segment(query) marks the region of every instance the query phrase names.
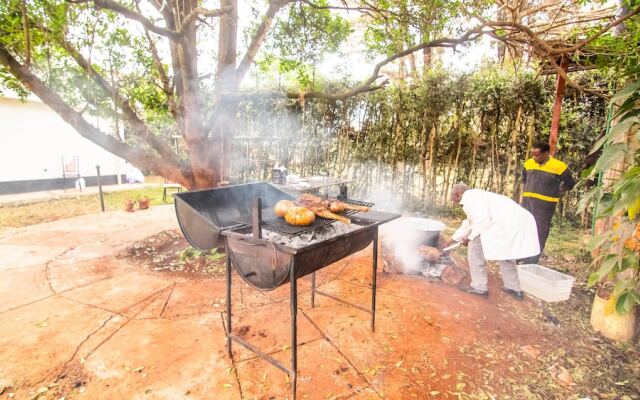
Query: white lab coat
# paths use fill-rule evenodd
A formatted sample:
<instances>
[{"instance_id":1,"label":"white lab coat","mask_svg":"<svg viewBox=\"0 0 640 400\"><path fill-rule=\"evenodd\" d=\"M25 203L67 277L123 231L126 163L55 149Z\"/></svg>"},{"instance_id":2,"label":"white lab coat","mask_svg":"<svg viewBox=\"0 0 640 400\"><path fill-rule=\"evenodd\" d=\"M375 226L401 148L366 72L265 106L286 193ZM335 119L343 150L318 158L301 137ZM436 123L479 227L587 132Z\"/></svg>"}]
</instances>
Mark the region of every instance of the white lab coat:
<instances>
[{"instance_id":1,"label":"white lab coat","mask_svg":"<svg viewBox=\"0 0 640 400\"><path fill-rule=\"evenodd\" d=\"M540 252L536 223L532 214L508 197L478 189L470 189L464 192L460 202L467 217L460 227L451 238L456 241L460 241L466 238L472 240L479 236L481 241L485 259L490 260L515 260L536 255Z\"/></svg>"}]
</instances>

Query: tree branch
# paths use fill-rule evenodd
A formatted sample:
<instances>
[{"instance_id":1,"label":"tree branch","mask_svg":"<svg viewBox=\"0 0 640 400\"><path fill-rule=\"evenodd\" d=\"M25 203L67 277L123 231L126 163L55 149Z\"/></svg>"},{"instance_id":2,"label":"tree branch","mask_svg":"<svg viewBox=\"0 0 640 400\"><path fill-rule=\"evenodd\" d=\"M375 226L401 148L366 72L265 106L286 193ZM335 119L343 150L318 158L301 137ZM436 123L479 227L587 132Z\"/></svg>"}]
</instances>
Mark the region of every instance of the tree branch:
<instances>
[{"instance_id":1,"label":"tree branch","mask_svg":"<svg viewBox=\"0 0 640 400\"><path fill-rule=\"evenodd\" d=\"M333 94L313 92L299 94L288 94L287 97L293 98L297 97L306 98L312 97L332 100L343 99L356 94L374 90L383 85L371 86L380 76L380 71L385 65L422 49L434 47L445 47L454 48L459 45L476 39L480 36L487 34L507 43L518 42L522 43L525 41L518 39L511 42L506 39L495 34L495 29L487 31L486 28L511 28L524 33L530 38L533 49L540 56L544 58L550 56L571 53L584 47L612 28L640 12L640 6L631 12L613 21L592 36L573 46L560 48L553 48L550 44L543 40L529 27L520 23L504 21L486 21L467 31L458 38L443 38L421 43L390 56L376 64L371 75L359 85L343 93ZM587 89L581 87L567 77L564 71L557 72L567 79L568 84L581 91L603 96L601 93ZM560 68L556 63L553 68Z\"/></svg>"},{"instance_id":2,"label":"tree branch","mask_svg":"<svg viewBox=\"0 0 640 400\"><path fill-rule=\"evenodd\" d=\"M192 23L196 21L200 17L216 17L221 16L228 13L232 11L232 7L223 7L219 9L208 9L201 7L196 7L186 16L182 22L181 28L178 33L182 34L186 28Z\"/></svg>"},{"instance_id":3,"label":"tree branch","mask_svg":"<svg viewBox=\"0 0 640 400\"><path fill-rule=\"evenodd\" d=\"M113 0L68 0L66 1L75 4L89 3L92 2L97 10L106 9L113 11L127 18L141 23L146 29L159 35L167 37L176 42L181 42L182 37L178 32L168 29L156 26L154 23L141 14Z\"/></svg>"},{"instance_id":4,"label":"tree branch","mask_svg":"<svg viewBox=\"0 0 640 400\"><path fill-rule=\"evenodd\" d=\"M273 22L273 20L278 11L287 4L291 0L273 0L269 2L269 7L262 20L262 21L253 37L247 50L236 71L236 82L239 84L245 76L255 59L255 56L263 43L270 28Z\"/></svg>"},{"instance_id":5,"label":"tree branch","mask_svg":"<svg viewBox=\"0 0 640 400\"><path fill-rule=\"evenodd\" d=\"M579 43L574 46L557 49L552 54L562 54L571 53L584 47L595 40L614 27L622 23L628 19L640 13L640 6L637 6L634 10L611 22L601 29L595 34L589 38Z\"/></svg>"},{"instance_id":6,"label":"tree branch","mask_svg":"<svg viewBox=\"0 0 640 400\"><path fill-rule=\"evenodd\" d=\"M26 64L28 67L31 63L31 36L29 26L29 21L27 9L26 4L26 0L22 0L20 3L20 8L22 16L23 29L25 40Z\"/></svg>"},{"instance_id":7,"label":"tree branch","mask_svg":"<svg viewBox=\"0 0 640 400\"><path fill-rule=\"evenodd\" d=\"M1 42L0 45L0 64L4 65L10 72L67 122L72 126L84 137L112 153L126 160L134 162L141 168L150 170L163 176L171 178L188 187L192 186L193 173L186 169L180 169L177 165L169 162L161 157L153 156L140 147L128 145L109 135L104 133L86 121L81 114L68 105L60 96L49 88L35 75L26 67L20 64L11 54Z\"/></svg>"},{"instance_id":8,"label":"tree branch","mask_svg":"<svg viewBox=\"0 0 640 400\"><path fill-rule=\"evenodd\" d=\"M177 164L178 160L172 149L156 135L150 131L143 121L139 117L127 99L123 98L121 94L112 86L108 83L104 77L94 69L90 62L83 57L65 38L59 37L59 41L62 46L76 62L99 87L113 98L116 106L122 110L126 119L132 127L132 132L158 152L160 156L172 163Z\"/></svg>"},{"instance_id":9,"label":"tree branch","mask_svg":"<svg viewBox=\"0 0 640 400\"><path fill-rule=\"evenodd\" d=\"M384 87L388 82L388 80L385 80L378 85L370 86L359 86L347 91L341 93L335 94L328 93L324 92L315 91L307 92L298 92L300 93L290 92L286 93L285 96L292 99L308 99L313 98L334 101L343 100L347 98L352 97L359 94L370 92L378 90Z\"/></svg>"},{"instance_id":10,"label":"tree branch","mask_svg":"<svg viewBox=\"0 0 640 400\"><path fill-rule=\"evenodd\" d=\"M352 11L356 11L370 15L369 13L375 13L382 17L386 19L390 15L394 15L399 16L398 14L390 10L383 10L375 7L365 2L366 7L335 6L325 6L316 4L309 0L298 0L314 9L325 10L335 10Z\"/></svg>"},{"instance_id":11,"label":"tree branch","mask_svg":"<svg viewBox=\"0 0 640 400\"><path fill-rule=\"evenodd\" d=\"M232 11L230 7L224 7L220 9L211 10L201 7L194 8L191 13L185 17L179 30L173 30L157 26L151 21L139 12L130 9L114 0L68 0L66 1L75 4L79 4L93 2L97 10L104 9L111 10L127 18L141 23L144 27L147 30L168 38L176 42L181 43L184 35L189 26L200 16L211 17L220 16Z\"/></svg>"},{"instance_id":12,"label":"tree branch","mask_svg":"<svg viewBox=\"0 0 640 400\"><path fill-rule=\"evenodd\" d=\"M171 85L170 80L165 70L156 46L154 41L149 31L145 29L145 35L151 52L155 67L158 72L160 79L162 85L160 87L166 95L169 110L176 121L179 132L184 136L184 122L180 113L179 114L178 106L175 100L174 86ZM140 12L140 10L136 2L137 11Z\"/></svg>"},{"instance_id":13,"label":"tree branch","mask_svg":"<svg viewBox=\"0 0 640 400\"><path fill-rule=\"evenodd\" d=\"M599 91L585 88L571 80L568 75L566 71L558 64L553 56L548 57L550 63L557 74L563 78L567 83L570 86L581 92L589 93L601 98L608 100L610 98Z\"/></svg>"}]
</instances>

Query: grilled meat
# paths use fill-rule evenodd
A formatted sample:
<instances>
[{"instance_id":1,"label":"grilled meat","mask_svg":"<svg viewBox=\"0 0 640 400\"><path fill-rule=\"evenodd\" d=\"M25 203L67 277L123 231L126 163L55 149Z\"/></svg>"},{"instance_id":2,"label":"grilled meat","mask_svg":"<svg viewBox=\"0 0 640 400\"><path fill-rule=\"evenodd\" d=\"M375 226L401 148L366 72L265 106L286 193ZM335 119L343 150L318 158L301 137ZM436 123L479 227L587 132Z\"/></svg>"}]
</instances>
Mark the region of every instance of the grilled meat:
<instances>
[{"instance_id":1,"label":"grilled meat","mask_svg":"<svg viewBox=\"0 0 640 400\"><path fill-rule=\"evenodd\" d=\"M329 200L325 203L328 203L327 206L330 211L334 213L339 214L343 213L345 210L344 203L337 201L331 201Z\"/></svg>"},{"instance_id":2,"label":"grilled meat","mask_svg":"<svg viewBox=\"0 0 640 400\"><path fill-rule=\"evenodd\" d=\"M344 223L349 224L351 223L350 219L346 218L336 214L325 208L323 209L313 209L313 210L317 216L328 219L332 219L337 220Z\"/></svg>"},{"instance_id":3,"label":"grilled meat","mask_svg":"<svg viewBox=\"0 0 640 400\"><path fill-rule=\"evenodd\" d=\"M336 202L342 204L342 206L346 209L350 210L354 210L363 212L367 212L369 211L369 207L365 206L361 206L348 203L341 202L336 200Z\"/></svg>"},{"instance_id":4,"label":"grilled meat","mask_svg":"<svg viewBox=\"0 0 640 400\"><path fill-rule=\"evenodd\" d=\"M305 193L300 195L297 202L301 205L313 211L317 216L328 219L332 219L340 221L347 224L351 222L349 219L338 215L330 209L327 205L326 201L320 197L310 194Z\"/></svg>"}]
</instances>

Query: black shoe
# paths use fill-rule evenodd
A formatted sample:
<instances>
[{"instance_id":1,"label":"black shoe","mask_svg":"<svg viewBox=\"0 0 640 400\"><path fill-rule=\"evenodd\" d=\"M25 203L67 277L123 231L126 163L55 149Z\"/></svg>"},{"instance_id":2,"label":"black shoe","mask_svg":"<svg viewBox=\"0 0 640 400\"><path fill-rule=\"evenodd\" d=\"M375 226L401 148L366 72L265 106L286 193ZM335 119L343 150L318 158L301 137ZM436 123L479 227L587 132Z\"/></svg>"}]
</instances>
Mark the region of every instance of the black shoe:
<instances>
[{"instance_id":1,"label":"black shoe","mask_svg":"<svg viewBox=\"0 0 640 400\"><path fill-rule=\"evenodd\" d=\"M470 286L465 286L467 287L462 287L459 289L467 293L487 297L489 293L488 291L481 291L474 288Z\"/></svg>"},{"instance_id":2,"label":"black shoe","mask_svg":"<svg viewBox=\"0 0 640 400\"><path fill-rule=\"evenodd\" d=\"M524 298L524 293L521 291L511 290L513 289L502 288L503 291L508 294L519 300L523 300Z\"/></svg>"}]
</instances>

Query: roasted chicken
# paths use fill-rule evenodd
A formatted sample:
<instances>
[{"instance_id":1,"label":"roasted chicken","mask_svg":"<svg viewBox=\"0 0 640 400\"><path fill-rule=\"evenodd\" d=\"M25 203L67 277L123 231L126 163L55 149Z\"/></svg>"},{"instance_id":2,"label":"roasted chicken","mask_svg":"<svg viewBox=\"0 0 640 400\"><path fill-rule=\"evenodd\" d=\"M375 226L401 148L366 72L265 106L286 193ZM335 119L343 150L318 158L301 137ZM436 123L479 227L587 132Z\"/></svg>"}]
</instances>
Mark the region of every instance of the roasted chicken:
<instances>
[{"instance_id":1,"label":"roasted chicken","mask_svg":"<svg viewBox=\"0 0 640 400\"><path fill-rule=\"evenodd\" d=\"M331 211L330 206L326 201L319 197L314 195L308 194L302 194L298 199L297 203L304 207L309 209L313 211L317 216L328 219L332 219L340 221L349 224L351 221L347 218L341 216ZM334 207L336 210L338 209Z\"/></svg>"},{"instance_id":2,"label":"roasted chicken","mask_svg":"<svg viewBox=\"0 0 640 400\"><path fill-rule=\"evenodd\" d=\"M323 200L321 197L306 193L301 195L298 200L301 203L307 204L311 203L315 205L323 204L326 208L335 213L340 213L345 211L343 210L353 210L358 211L365 212L369 211L369 207L356 205L340 201L336 199L331 199Z\"/></svg>"}]
</instances>

